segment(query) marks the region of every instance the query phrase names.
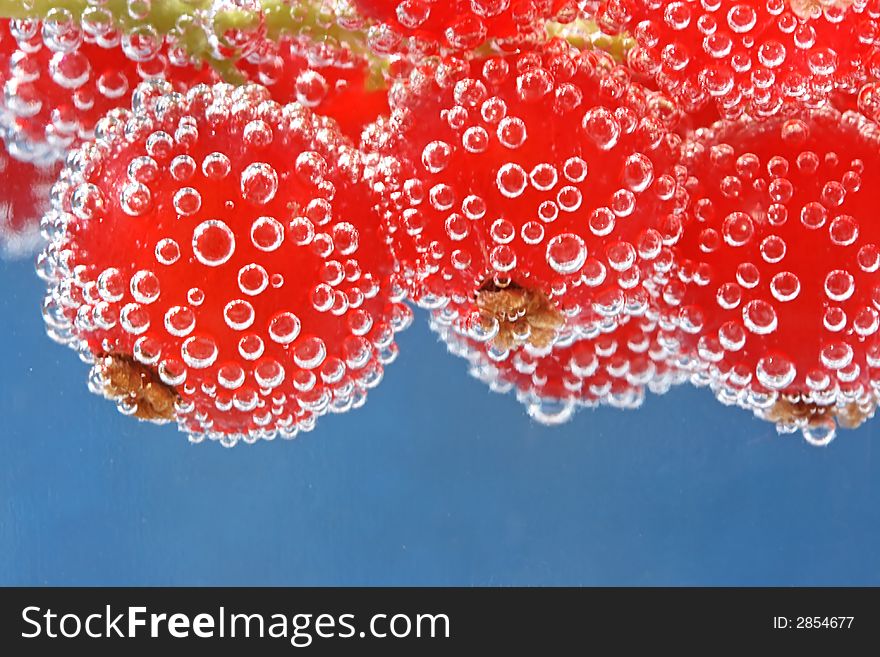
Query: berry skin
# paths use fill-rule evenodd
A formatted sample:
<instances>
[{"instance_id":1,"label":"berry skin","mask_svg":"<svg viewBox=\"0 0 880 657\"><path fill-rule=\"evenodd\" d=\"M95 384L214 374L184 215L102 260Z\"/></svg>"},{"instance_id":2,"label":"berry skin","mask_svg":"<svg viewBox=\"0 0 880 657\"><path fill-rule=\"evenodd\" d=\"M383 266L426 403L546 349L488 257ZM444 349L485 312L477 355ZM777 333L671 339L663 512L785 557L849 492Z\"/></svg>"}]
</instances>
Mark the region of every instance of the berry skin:
<instances>
[{"instance_id":1,"label":"berry skin","mask_svg":"<svg viewBox=\"0 0 880 657\"><path fill-rule=\"evenodd\" d=\"M880 34L877 0L782 0L697 2L693 0L606 0L597 17L604 29L628 31L638 42L628 55L633 68L656 76L661 89L687 110L695 110L714 98L723 117L734 118L746 111L754 116L772 115L787 101L811 107L821 105L833 91L855 93L880 62L875 54Z\"/></svg>"},{"instance_id":2,"label":"berry skin","mask_svg":"<svg viewBox=\"0 0 880 657\"><path fill-rule=\"evenodd\" d=\"M676 367L674 358L678 347L673 337L659 330L656 314L652 312L640 317L627 318L620 326L595 326L588 337L580 337L573 333L563 336L552 349L535 349L527 345L519 349L498 351L485 343L478 343L455 329L455 318L442 311L432 317L432 328L442 337L451 353L468 359L471 375L489 385L493 391L503 393L513 390L531 417L542 424L555 425L567 422L578 408L603 405L623 409L636 409L643 403L646 388L656 394L663 394L673 385L684 383L686 374Z\"/></svg>"},{"instance_id":3,"label":"berry skin","mask_svg":"<svg viewBox=\"0 0 880 657\"><path fill-rule=\"evenodd\" d=\"M112 29L110 22L94 24L83 19L82 24L68 16L66 20L0 20L0 50L0 82L5 100L0 101L0 132L11 154L18 159L45 164L63 159L65 151L92 137L96 122L112 109L129 106L134 88L145 79L172 78L178 90L184 90L193 83L214 81L215 75L206 67L198 67L176 54L172 58L159 36L144 28L136 35L123 35Z\"/></svg>"},{"instance_id":4,"label":"berry skin","mask_svg":"<svg viewBox=\"0 0 880 657\"><path fill-rule=\"evenodd\" d=\"M393 36L383 35L382 41L399 41L400 37L414 37L420 41L438 45L445 51L467 51L475 49L489 38L521 44L542 37L544 23L549 20L571 21L577 14L576 3L571 0L453 0L445 2L438 0L353 0L353 4L360 14L379 23L381 31L389 31Z\"/></svg>"},{"instance_id":5,"label":"berry skin","mask_svg":"<svg viewBox=\"0 0 880 657\"><path fill-rule=\"evenodd\" d=\"M676 250L678 269L661 295L680 330L682 345L698 372L697 381L712 387L722 402L742 405L786 431L802 429L809 441L821 444L833 439L835 422L846 427L857 426L874 412L880 376L880 229L876 221L876 190L880 185L880 129L860 115L827 109L801 113L797 119L777 117L760 122L723 122L699 134L685 161L695 178L691 185L693 220L687 224Z\"/></svg>"},{"instance_id":6,"label":"berry skin","mask_svg":"<svg viewBox=\"0 0 880 657\"><path fill-rule=\"evenodd\" d=\"M0 149L0 178L3 182L0 191L0 253L13 257L32 254L39 242L39 229L40 219L48 204L49 190L59 171L59 166L44 168L16 160L8 155L4 149Z\"/></svg>"},{"instance_id":7,"label":"berry skin","mask_svg":"<svg viewBox=\"0 0 880 657\"><path fill-rule=\"evenodd\" d=\"M133 97L134 113L115 111L98 125L99 138L70 155L55 209L55 238L43 258L43 272L51 283L44 310L50 335L94 360L92 387L117 400L123 412L158 421L174 420L196 439L217 437L226 445L306 431L325 412L342 412L364 403L366 391L380 382L384 365L397 355L392 336L411 320L392 279L392 262L380 236L378 219L368 211L368 190L361 180L360 155L331 122L296 104L278 105L261 86L196 86L184 96L172 93L167 83L143 83Z\"/></svg>"},{"instance_id":8,"label":"berry skin","mask_svg":"<svg viewBox=\"0 0 880 657\"><path fill-rule=\"evenodd\" d=\"M667 109L666 101L630 81L626 71L602 52L580 52L555 39L539 51L470 62L449 59L439 66L425 65L390 93L392 116L365 132L362 148L371 153L371 178L386 215L391 244L413 300L429 309L450 304L477 339L493 339L498 347L510 348L527 342L538 348L549 345L562 325L643 312L649 299L644 284L672 267L670 247L676 240L687 199L679 159L681 138L668 133L657 106Z\"/></svg>"},{"instance_id":9,"label":"berry skin","mask_svg":"<svg viewBox=\"0 0 880 657\"><path fill-rule=\"evenodd\" d=\"M290 38L284 36L278 44L266 39L260 48L237 63L237 68L249 81L266 86L278 103L298 102L318 114L335 119L345 135L357 140L366 125L388 111L388 99L383 80L372 80L371 62L348 49L314 41L308 37Z\"/></svg>"}]
</instances>

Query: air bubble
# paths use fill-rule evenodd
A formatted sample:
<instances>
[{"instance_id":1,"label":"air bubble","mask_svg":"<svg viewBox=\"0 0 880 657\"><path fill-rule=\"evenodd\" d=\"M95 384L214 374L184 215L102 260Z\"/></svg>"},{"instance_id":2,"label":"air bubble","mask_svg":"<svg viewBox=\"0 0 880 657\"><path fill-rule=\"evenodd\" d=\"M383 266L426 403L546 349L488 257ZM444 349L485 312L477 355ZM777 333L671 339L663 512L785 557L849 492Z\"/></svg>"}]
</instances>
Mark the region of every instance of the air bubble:
<instances>
[{"instance_id":1,"label":"air bubble","mask_svg":"<svg viewBox=\"0 0 880 657\"><path fill-rule=\"evenodd\" d=\"M422 155L422 163L429 172L434 174L439 173L447 167L451 156L451 148L445 142L439 141L435 141L428 144L424 149Z\"/></svg>"},{"instance_id":2,"label":"air bubble","mask_svg":"<svg viewBox=\"0 0 880 657\"><path fill-rule=\"evenodd\" d=\"M131 303L124 305L120 312L120 324L125 331L134 335L141 335L149 329L150 323L150 317L148 311L139 304L135 303Z\"/></svg>"},{"instance_id":3,"label":"air bubble","mask_svg":"<svg viewBox=\"0 0 880 657\"><path fill-rule=\"evenodd\" d=\"M598 107L588 110L585 114L582 121L582 126L586 133L601 150L610 150L617 144L621 131L620 125L612 113L607 109L603 107Z\"/></svg>"},{"instance_id":4,"label":"air bubble","mask_svg":"<svg viewBox=\"0 0 880 657\"><path fill-rule=\"evenodd\" d=\"M547 261L551 268L559 274L571 274L579 270L584 264L588 254L586 246L579 236L569 233L565 233L555 237L548 242L546 253Z\"/></svg>"},{"instance_id":5,"label":"air bubble","mask_svg":"<svg viewBox=\"0 0 880 657\"><path fill-rule=\"evenodd\" d=\"M229 261L235 251L235 237L231 229L223 222L219 220L208 220L203 222L194 230L192 244L193 252L198 261L207 266L219 266Z\"/></svg>"},{"instance_id":6,"label":"air bubble","mask_svg":"<svg viewBox=\"0 0 880 657\"><path fill-rule=\"evenodd\" d=\"M838 246L848 246L854 243L858 237L858 224L852 216L846 215L841 215L834 218L831 223L829 229L830 236L832 243Z\"/></svg>"},{"instance_id":7,"label":"air bubble","mask_svg":"<svg viewBox=\"0 0 880 657\"><path fill-rule=\"evenodd\" d=\"M185 363L190 367L197 369L204 369L213 365L217 358L218 354L218 348L216 342L211 338L207 336L193 336L186 339L181 346L181 355Z\"/></svg>"},{"instance_id":8,"label":"air bubble","mask_svg":"<svg viewBox=\"0 0 880 657\"><path fill-rule=\"evenodd\" d=\"M238 299L230 302L224 307L224 319L226 323L231 329L239 331L246 330L254 323L255 313L253 306L247 301Z\"/></svg>"},{"instance_id":9,"label":"air bubble","mask_svg":"<svg viewBox=\"0 0 880 657\"><path fill-rule=\"evenodd\" d=\"M268 332L271 339L278 344L286 345L292 343L300 334L301 327L299 318L291 312L283 312L273 317L269 324Z\"/></svg>"},{"instance_id":10,"label":"air bubble","mask_svg":"<svg viewBox=\"0 0 880 657\"><path fill-rule=\"evenodd\" d=\"M255 263L252 263L241 268L238 273L238 281L239 289L245 294L252 296L260 295L268 286L269 282L269 277L267 271L261 266Z\"/></svg>"},{"instance_id":11,"label":"air bubble","mask_svg":"<svg viewBox=\"0 0 880 657\"><path fill-rule=\"evenodd\" d=\"M625 162L623 174L625 183L630 190L634 192L642 192L650 186L654 179L653 165L650 159L639 152L629 156Z\"/></svg>"},{"instance_id":12,"label":"air bubble","mask_svg":"<svg viewBox=\"0 0 880 657\"><path fill-rule=\"evenodd\" d=\"M753 300L743 307L742 315L745 326L752 332L761 335L766 335L775 331L777 327L778 323L777 317L772 305L762 300Z\"/></svg>"},{"instance_id":13,"label":"air bubble","mask_svg":"<svg viewBox=\"0 0 880 657\"><path fill-rule=\"evenodd\" d=\"M496 178L496 184L501 194L508 198L515 198L521 195L525 189L527 184L528 178L523 168L517 164L513 163L508 163L499 168Z\"/></svg>"},{"instance_id":14,"label":"air bubble","mask_svg":"<svg viewBox=\"0 0 880 657\"><path fill-rule=\"evenodd\" d=\"M737 282L744 287L750 289L754 288L760 283L760 273L757 267L753 264L749 262L738 265L736 273Z\"/></svg>"},{"instance_id":15,"label":"air bubble","mask_svg":"<svg viewBox=\"0 0 880 657\"><path fill-rule=\"evenodd\" d=\"M578 157L571 157L563 164L563 174L569 182L580 183L586 178L588 171L588 167L586 161Z\"/></svg>"},{"instance_id":16,"label":"air bubble","mask_svg":"<svg viewBox=\"0 0 880 657\"><path fill-rule=\"evenodd\" d=\"M204 158L202 165L202 170L205 176L212 180L219 180L224 178L229 174L231 167L231 163L228 157L222 153L214 152Z\"/></svg>"},{"instance_id":17,"label":"air bubble","mask_svg":"<svg viewBox=\"0 0 880 657\"><path fill-rule=\"evenodd\" d=\"M204 302L205 296L204 291L197 287L194 287L189 290L188 289L187 298L190 304L196 306L200 306Z\"/></svg>"},{"instance_id":18,"label":"air bubble","mask_svg":"<svg viewBox=\"0 0 880 657\"><path fill-rule=\"evenodd\" d=\"M823 364L830 369L839 370L849 365L852 361L853 355L853 351L851 346L844 342L839 342L826 345L820 352L820 359Z\"/></svg>"},{"instance_id":19,"label":"air bubble","mask_svg":"<svg viewBox=\"0 0 880 657\"><path fill-rule=\"evenodd\" d=\"M524 224L521 229L521 237L526 244L533 245L539 244L544 238L545 231L543 227L539 222L533 221L529 221Z\"/></svg>"},{"instance_id":20,"label":"air bubble","mask_svg":"<svg viewBox=\"0 0 880 657\"><path fill-rule=\"evenodd\" d=\"M880 248L874 243L863 245L859 250L857 258L859 266L864 272L871 273L877 271L880 267Z\"/></svg>"},{"instance_id":21,"label":"air bubble","mask_svg":"<svg viewBox=\"0 0 880 657\"><path fill-rule=\"evenodd\" d=\"M627 242L620 241L610 244L606 247L606 255L609 266L618 272L623 272L632 268L636 261L637 257L637 253L634 247ZM586 256L586 248L584 248L584 253Z\"/></svg>"},{"instance_id":22,"label":"air bubble","mask_svg":"<svg viewBox=\"0 0 880 657\"><path fill-rule=\"evenodd\" d=\"M271 359L258 362L254 369L254 378L258 385L263 389L272 389L278 387L285 380L285 369L276 361Z\"/></svg>"},{"instance_id":23,"label":"air bubble","mask_svg":"<svg viewBox=\"0 0 880 657\"><path fill-rule=\"evenodd\" d=\"M130 216L135 217L141 216L151 209L152 205L152 197L149 188L138 182L129 182L123 188L120 194L119 202L123 211Z\"/></svg>"},{"instance_id":24,"label":"air bubble","mask_svg":"<svg viewBox=\"0 0 880 657\"><path fill-rule=\"evenodd\" d=\"M736 308L740 304L742 297L742 290L740 286L734 283L727 282L721 285L718 289L716 295L716 300L720 307L729 310Z\"/></svg>"},{"instance_id":25,"label":"air bubble","mask_svg":"<svg viewBox=\"0 0 880 657\"><path fill-rule=\"evenodd\" d=\"M488 148L489 142L488 134L484 128L478 126L474 126L466 130L462 136L462 147L467 151L471 153L482 153Z\"/></svg>"},{"instance_id":26,"label":"air bubble","mask_svg":"<svg viewBox=\"0 0 880 657\"><path fill-rule=\"evenodd\" d=\"M719 342L724 349L729 352L735 352L741 350L745 345L747 337L746 333L742 326L738 323L733 321L728 321L721 326L718 331Z\"/></svg>"},{"instance_id":27,"label":"air bubble","mask_svg":"<svg viewBox=\"0 0 880 657\"><path fill-rule=\"evenodd\" d=\"M103 300L112 303L120 301L123 297L125 292L125 284L121 272L115 268L107 268L98 276L97 283L98 293Z\"/></svg>"},{"instance_id":28,"label":"air bubble","mask_svg":"<svg viewBox=\"0 0 880 657\"><path fill-rule=\"evenodd\" d=\"M499 122L496 133L500 143L504 146L510 149L515 149L522 145L526 140L527 136L527 131L525 123L521 119L514 117L506 117Z\"/></svg>"},{"instance_id":29,"label":"air bubble","mask_svg":"<svg viewBox=\"0 0 880 657\"><path fill-rule=\"evenodd\" d=\"M547 191L552 189L557 183L558 177L556 169L552 164L546 163L542 163L535 166L532 170L529 176L532 186L539 191Z\"/></svg>"},{"instance_id":30,"label":"air bubble","mask_svg":"<svg viewBox=\"0 0 880 657\"><path fill-rule=\"evenodd\" d=\"M248 165L241 175L241 193L243 198L255 204L262 205L269 203L276 195L279 182L277 172L268 164L259 162Z\"/></svg>"},{"instance_id":31,"label":"air bubble","mask_svg":"<svg viewBox=\"0 0 880 657\"><path fill-rule=\"evenodd\" d=\"M756 365L756 375L760 383L765 387L771 390L783 390L792 384L796 378L797 372L793 363L787 359L779 355L774 355L761 358Z\"/></svg>"},{"instance_id":32,"label":"air bubble","mask_svg":"<svg viewBox=\"0 0 880 657\"><path fill-rule=\"evenodd\" d=\"M130 290L135 301L142 304L151 304L159 298L160 290L160 286L158 276L147 270L139 270L131 279L130 286Z\"/></svg>"},{"instance_id":33,"label":"air bubble","mask_svg":"<svg viewBox=\"0 0 880 657\"><path fill-rule=\"evenodd\" d=\"M183 187L176 192L173 198L173 204L176 211L182 216L191 216L200 210L202 201L200 193L195 189L191 187Z\"/></svg>"},{"instance_id":34,"label":"air bubble","mask_svg":"<svg viewBox=\"0 0 880 657\"><path fill-rule=\"evenodd\" d=\"M170 238L163 238L157 244L155 250L155 256L157 261L163 265L170 266L179 260L180 256L180 248L176 241Z\"/></svg>"},{"instance_id":35,"label":"air bubble","mask_svg":"<svg viewBox=\"0 0 880 657\"><path fill-rule=\"evenodd\" d=\"M271 129L268 124L264 121L257 119L249 122L245 127L243 135L245 141L251 148L260 148L270 145L273 139L273 134Z\"/></svg>"},{"instance_id":36,"label":"air bubble","mask_svg":"<svg viewBox=\"0 0 880 657\"><path fill-rule=\"evenodd\" d=\"M256 219L251 226L251 239L254 246L259 249L265 252L271 252L277 250L283 242L284 238L284 229L281 223L272 217L264 216Z\"/></svg>"},{"instance_id":37,"label":"air bubble","mask_svg":"<svg viewBox=\"0 0 880 657\"><path fill-rule=\"evenodd\" d=\"M827 296L834 301L842 302L850 298L853 294L855 290L855 285L853 277L848 272L841 270L833 270L826 276L824 288Z\"/></svg>"},{"instance_id":38,"label":"air bubble","mask_svg":"<svg viewBox=\"0 0 880 657\"><path fill-rule=\"evenodd\" d=\"M196 319L195 314L192 309L186 306L174 306L167 311L164 318L164 325L169 334L178 337L184 337L190 334L194 329L196 325Z\"/></svg>"},{"instance_id":39,"label":"air bubble","mask_svg":"<svg viewBox=\"0 0 880 657\"><path fill-rule=\"evenodd\" d=\"M258 359L264 352L264 344L262 339L258 336L254 334L249 334L244 336L239 340L238 349L240 356L244 359L250 361Z\"/></svg>"},{"instance_id":40,"label":"air bubble","mask_svg":"<svg viewBox=\"0 0 880 657\"><path fill-rule=\"evenodd\" d=\"M836 332L842 331L845 327L847 322L847 317L845 313L840 307L833 306L826 308L823 319L823 324L828 331Z\"/></svg>"},{"instance_id":41,"label":"air bubble","mask_svg":"<svg viewBox=\"0 0 880 657\"><path fill-rule=\"evenodd\" d=\"M246 376L243 368L234 363L225 363L218 368L217 377L217 382L224 388L228 390L235 390L239 388L244 384Z\"/></svg>"},{"instance_id":42,"label":"air bubble","mask_svg":"<svg viewBox=\"0 0 880 657\"><path fill-rule=\"evenodd\" d=\"M188 155L177 155L171 162L169 166L169 170L175 181L182 182L190 179L195 173L197 165L194 159Z\"/></svg>"},{"instance_id":43,"label":"air bubble","mask_svg":"<svg viewBox=\"0 0 880 657\"><path fill-rule=\"evenodd\" d=\"M598 208L591 213L589 220L589 227L591 232L597 236L603 237L609 235L614 230L616 219L615 214L607 208Z\"/></svg>"},{"instance_id":44,"label":"air bubble","mask_svg":"<svg viewBox=\"0 0 880 657\"><path fill-rule=\"evenodd\" d=\"M305 246L311 243L315 236L315 227L311 220L304 217L296 217L290 223L290 235L292 242L298 246Z\"/></svg>"},{"instance_id":45,"label":"air bubble","mask_svg":"<svg viewBox=\"0 0 880 657\"><path fill-rule=\"evenodd\" d=\"M827 217L827 211L824 206L817 202L810 202L803 206L800 216L802 224L809 229L816 229L820 228L825 224Z\"/></svg>"},{"instance_id":46,"label":"air bubble","mask_svg":"<svg viewBox=\"0 0 880 657\"><path fill-rule=\"evenodd\" d=\"M771 294L778 300L782 302L787 302L796 298L800 291L800 282L797 276L791 272L779 272L772 277L770 285Z\"/></svg>"},{"instance_id":47,"label":"air bubble","mask_svg":"<svg viewBox=\"0 0 880 657\"><path fill-rule=\"evenodd\" d=\"M722 234L726 243L734 247L741 247L748 243L754 233L754 225L750 216L742 212L733 212L725 218L722 229Z\"/></svg>"}]
</instances>

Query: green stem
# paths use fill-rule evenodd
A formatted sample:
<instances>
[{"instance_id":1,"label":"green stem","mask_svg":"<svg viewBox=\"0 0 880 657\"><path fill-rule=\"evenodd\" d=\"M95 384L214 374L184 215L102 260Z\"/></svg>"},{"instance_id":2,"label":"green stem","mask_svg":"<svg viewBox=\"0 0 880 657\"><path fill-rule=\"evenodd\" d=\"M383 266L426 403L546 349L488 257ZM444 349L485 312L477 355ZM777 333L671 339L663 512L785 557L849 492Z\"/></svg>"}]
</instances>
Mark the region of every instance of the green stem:
<instances>
[{"instance_id":1,"label":"green stem","mask_svg":"<svg viewBox=\"0 0 880 657\"><path fill-rule=\"evenodd\" d=\"M129 28L148 23L157 29L161 34L166 34L174 28L179 17L184 15L191 14L210 5L210 0L159 0L151 3L149 11L145 19L139 20L132 18L128 12L128 0L108 0L102 7L110 12L120 28ZM45 17L54 9L66 9L78 20L91 5L85 0L0 0L0 17L11 18Z\"/></svg>"},{"instance_id":2,"label":"green stem","mask_svg":"<svg viewBox=\"0 0 880 657\"><path fill-rule=\"evenodd\" d=\"M152 0L144 18L133 18L128 11L129 0L107 0L100 7L109 12L118 28L124 31L150 24L162 37L174 33L176 41L193 57L208 63L227 81L240 84L242 77L236 66L237 55L222 58L213 53L207 29L220 39L231 30L245 30L255 27L261 18L257 13L234 9L214 15L209 26L204 13L211 5L211 0ZM283 36L308 36L314 40L335 42L349 49L353 54L366 58L370 63L371 74L368 83L371 88L380 88L386 85L385 72L388 62L370 52L365 33L343 29L331 13L323 10L321 0L260 0L267 37L277 42ZM598 48L608 51L618 60L623 60L632 43L629 37L611 37L601 34L592 21L578 20L568 24L547 24L547 35L564 38L578 48ZM53 10L63 9L69 11L75 20L79 20L87 9L93 6L85 0L0 0L0 18L44 18ZM477 53L490 54L493 50L491 44L486 44Z\"/></svg>"},{"instance_id":3,"label":"green stem","mask_svg":"<svg viewBox=\"0 0 880 657\"><path fill-rule=\"evenodd\" d=\"M634 39L627 35L610 36L602 33L594 22L580 19L567 24L548 23L546 29L549 36L563 38L578 49L597 49L606 51L614 57L617 61L622 62L626 60L626 54L635 44Z\"/></svg>"},{"instance_id":4,"label":"green stem","mask_svg":"<svg viewBox=\"0 0 880 657\"><path fill-rule=\"evenodd\" d=\"M128 14L128 0L107 0L101 7L113 17L116 27L124 31L149 24L162 36L175 33L179 44L185 48L189 55L207 62L229 82L241 82L241 77L235 66L236 54L229 58L219 58L212 52L206 29L210 29L219 39L230 30L245 30L255 27L261 17L256 13L237 9L215 14L209 26L206 19L198 16L211 6L211 0L154 0L143 18L137 19ZM332 16L322 14L319 1L290 3L283 0L262 0L261 4L268 37L276 41L283 35L309 35L318 40L331 39L343 44L355 54L365 56L373 62L364 34L340 28ZM0 0L0 18L45 18L53 10L66 9L76 21L91 5L85 0Z\"/></svg>"}]
</instances>

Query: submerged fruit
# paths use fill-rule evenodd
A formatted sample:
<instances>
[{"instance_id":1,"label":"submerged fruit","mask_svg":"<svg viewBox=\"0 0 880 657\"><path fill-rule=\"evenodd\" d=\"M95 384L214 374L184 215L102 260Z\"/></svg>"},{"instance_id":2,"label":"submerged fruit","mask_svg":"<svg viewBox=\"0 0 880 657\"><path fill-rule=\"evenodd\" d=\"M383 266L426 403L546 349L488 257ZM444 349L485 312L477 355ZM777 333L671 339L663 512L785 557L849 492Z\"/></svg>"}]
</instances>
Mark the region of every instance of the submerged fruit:
<instances>
[{"instance_id":1,"label":"submerged fruit","mask_svg":"<svg viewBox=\"0 0 880 657\"><path fill-rule=\"evenodd\" d=\"M858 426L875 412L880 375L880 227L876 219L876 191L880 185L880 128L860 115L827 109L800 114L800 118L722 123L699 134L685 161L695 178L691 185L693 218L676 247L678 270L661 297L682 330L682 338L700 372L701 382L712 387L723 402L742 404L786 431L802 429L810 442L825 443L834 437L835 420L844 427Z\"/></svg>"},{"instance_id":2,"label":"submerged fruit","mask_svg":"<svg viewBox=\"0 0 880 657\"><path fill-rule=\"evenodd\" d=\"M114 111L98 125L98 140L86 143L69 158L52 215L56 236L39 264L50 285L44 310L50 336L73 347L94 362L92 386L117 401L122 411L149 420L175 421L196 439L217 438L226 444L294 434L311 428L318 416L359 406L395 355L394 333L409 324L410 312L401 304L377 217L369 212L359 153L339 132L334 123L296 104L278 105L261 86L196 86L185 95L174 94L166 83L143 83L134 95L134 112Z\"/></svg>"},{"instance_id":3,"label":"submerged fruit","mask_svg":"<svg viewBox=\"0 0 880 657\"><path fill-rule=\"evenodd\" d=\"M467 359L471 375L489 385L496 392L513 392L532 418L543 424L554 425L568 421L577 409L602 405L626 409L638 408L643 403L646 389L656 394L663 394L673 385L683 383L688 376L674 364L678 346L673 335L660 331L654 311L642 317L626 318L620 326L595 324L587 333L566 331L551 349L538 349L529 345L516 349L501 349L476 341L456 329L455 317L444 311L433 314L432 327L443 339L451 353Z\"/></svg>"},{"instance_id":4,"label":"submerged fruit","mask_svg":"<svg viewBox=\"0 0 880 657\"><path fill-rule=\"evenodd\" d=\"M631 81L627 71L605 53L576 50L557 39L539 49L503 57L467 61L451 59L418 67L407 82L391 90L392 116L365 132L362 148L370 154L372 182L387 222L392 248L415 301L428 308L453 307L461 324L479 340L494 339L502 348L527 344L540 348L551 345L564 324L643 313L649 296L643 284L668 270L672 263L669 248L677 240L686 200L683 169L678 166L680 138L667 130L668 101Z\"/></svg>"},{"instance_id":5,"label":"submerged fruit","mask_svg":"<svg viewBox=\"0 0 880 657\"><path fill-rule=\"evenodd\" d=\"M877 0L720 0L712 2L689 0L608 0L602 4L598 20L605 30L630 32L638 44L628 54L629 63L639 71L655 76L661 88L685 108L692 111L713 100L724 117L733 118L745 112L758 116L772 115L788 102L810 107L821 106L832 92L856 93L864 80L876 75L880 26Z\"/></svg>"},{"instance_id":6,"label":"submerged fruit","mask_svg":"<svg viewBox=\"0 0 880 657\"><path fill-rule=\"evenodd\" d=\"M252 82L267 86L274 100L281 103L298 102L319 114L333 118L347 136L357 140L364 126L388 110L387 90L380 72L373 70L375 63L345 47L316 41L309 37L283 37L276 43L266 39L260 47L237 63L237 69Z\"/></svg>"},{"instance_id":7,"label":"submerged fruit","mask_svg":"<svg viewBox=\"0 0 880 657\"><path fill-rule=\"evenodd\" d=\"M538 40L543 36L544 23L551 19L572 20L577 14L577 3L571 0L352 0L359 14L378 22L382 42L397 42L402 37L411 37L449 51L467 51L476 48L489 38L512 44Z\"/></svg>"},{"instance_id":8,"label":"submerged fruit","mask_svg":"<svg viewBox=\"0 0 880 657\"><path fill-rule=\"evenodd\" d=\"M0 19L0 82L4 95L0 103L0 133L10 153L16 158L41 164L62 160L67 150L92 137L96 122L110 110L130 105L132 92L140 82L150 79L171 79L179 91L192 84L214 80L215 75L208 67L195 65L181 53L168 48L163 38L147 25L127 35L115 29L111 19L95 20L98 10L77 19L66 9L54 9L45 20L16 20Z\"/></svg>"}]
</instances>

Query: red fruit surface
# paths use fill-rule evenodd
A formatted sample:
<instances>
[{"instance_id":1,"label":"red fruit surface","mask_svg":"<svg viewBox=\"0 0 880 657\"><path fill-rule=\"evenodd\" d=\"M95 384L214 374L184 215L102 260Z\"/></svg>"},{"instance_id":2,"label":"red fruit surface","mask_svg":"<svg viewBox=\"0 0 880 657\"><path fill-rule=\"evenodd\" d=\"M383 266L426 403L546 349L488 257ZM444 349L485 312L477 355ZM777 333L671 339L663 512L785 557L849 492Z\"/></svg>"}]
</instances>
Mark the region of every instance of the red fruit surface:
<instances>
[{"instance_id":1,"label":"red fruit surface","mask_svg":"<svg viewBox=\"0 0 880 657\"><path fill-rule=\"evenodd\" d=\"M19 159L45 164L62 159L67 150L92 137L96 122L111 109L130 106L132 90L143 80L166 78L174 81L177 90L184 90L193 83L214 81L214 74L209 68L196 66L178 56L173 57L161 38L144 30L137 34L123 35L103 23L96 25L86 22L87 29L77 20L50 21L1 19L0 24L0 82L4 96L0 103L0 131L11 154Z\"/></svg>"},{"instance_id":2,"label":"red fruit surface","mask_svg":"<svg viewBox=\"0 0 880 657\"><path fill-rule=\"evenodd\" d=\"M784 430L805 429L810 440L821 443L833 437L834 417L845 426L857 425L873 412L880 375L880 224L876 221L877 191L880 186L880 128L860 115L827 109L801 114L799 118L721 123L699 135L686 161L695 179L691 187L693 216L676 248L679 269L661 296L682 330L684 346L701 369L703 382L712 386L722 401L740 404L777 423Z\"/></svg>"},{"instance_id":3,"label":"red fruit surface","mask_svg":"<svg viewBox=\"0 0 880 657\"><path fill-rule=\"evenodd\" d=\"M509 39L519 43L540 38L545 21L557 19L570 22L577 14L577 3L572 0L453 0L445 2L438 0L353 0L353 4L362 15L376 21L396 35L411 36L426 42L439 44L443 49L451 51L466 51L474 49L488 39Z\"/></svg>"},{"instance_id":4,"label":"red fruit surface","mask_svg":"<svg viewBox=\"0 0 880 657\"><path fill-rule=\"evenodd\" d=\"M628 318L619 326L594 327L586 337L573 332L566 335L551 349L535 349L527 345L519 349L498 351L485 343L479 343L455 329L454 317L442 312L434 315L431 326L442 338L451 352L468 360L471 374L491 387L494 391L504 393L512 390L532 418L544 424L553 425L567 422L578 408L603 405L626 409L638 408L643 403L646 389L657 394L664 394L672 385L684 382L687 375L674 364L678 346L674 338L659 329L656 316L653 312L641 317Z\"/></svg>"},{"instance_id":5,"label":"red fruit surface","mask_svg":"<svg viewBox=\"0 0 880 657\"><path fill-rule=\"evenodd\" d=\"M880 4L875 0L840 1L742 0L721 0L713 3L693 0L609 0L603 4L598 20L608 31L623 30L634 36L638 43L629 53L630 64L636 69L656 76L660 87L689 111L714 99L724 117L733 118L745 111L755 116L768 116L790 101L813 107L821 105L834 90L853 94L868 77L875 76L879 62L876 52L880 31Z\"/></svg>"},{"instance_id":6,"label":"red fruit surface","mask_svg":"<svg viewBox=\"0 0 880 657\"><path fill-rule=\"evenodd\" d=\"M0 147L0 253L7 256L16 257L32 254L40 240L40 219L49 204L49 190L56 177L60 167L43 168L13 159Z\"/></svg>"},{"instance_id":7,"label":"red fruit surface","mask_svg":"<svg viewBox=\"0 0 880 657\"><path fill-rule=\"evenodd\" d=\"M367 389L381 381L384 365L395 357L394 333L407 325L411 314L400 302L392 277L392 265L362 183L360 154L330 121L296 104L281 106L261 86L196 86L184 96L172 94L168 83L144 83L134 97L135 114L119 110L101 123L99 140L86 143L72 156L59 202L56 235L40 266L51 284L44 310L50 335L96 360L92 386L119 401L120 409L146 419L175 421L197 439L207 436L233 445L237 439L291 437L326 412L342 412L363 403Z\"/></svg>"},{"instance_id":8,"label":"red fruit surface","mask_svg":"<svg viewBox=\"0 0 880 657\"><path fill-rule=\"evenodd\" d=\"M562 322L643 312L649 298L643 284L668 271L687 197L682 185L685 175L678 163L681 138L667 131L666 100L631 82L626 71L603 52L578 52L557 39L539 51L470 62L449 59L438 66L424 65L391 93L392 116L365 134L362 148L371 153L371 177L384 209L393 250L415 301L429 308L452 303L465 322L493 333L518 323L511 343L531 342L538 347L553 338L544 329ZM531 309L539 312L539 341L519 319Z\"/></svg>"},{"instance_id":9,"label":"red fruit surface","mask_svg":"<svg viewBox=\"0 0 880 657\"><path fill-rule=\"evenodd\" d=\"M298 102L320 115L328 116L336 120L344 134L357 140L366 125L388 111L387 90L382 80L374 80L368 59L342 47L319 43L307 38L293 38L283 37L278 44L266 39L260 48L238 62L237 67L250 81L268 87L274 101L282 103Z\"/></svg>"}]
</instances>

